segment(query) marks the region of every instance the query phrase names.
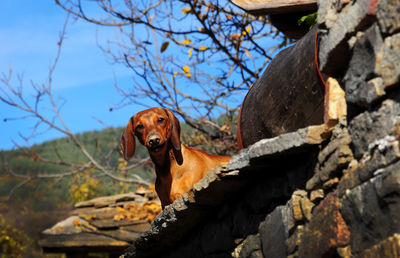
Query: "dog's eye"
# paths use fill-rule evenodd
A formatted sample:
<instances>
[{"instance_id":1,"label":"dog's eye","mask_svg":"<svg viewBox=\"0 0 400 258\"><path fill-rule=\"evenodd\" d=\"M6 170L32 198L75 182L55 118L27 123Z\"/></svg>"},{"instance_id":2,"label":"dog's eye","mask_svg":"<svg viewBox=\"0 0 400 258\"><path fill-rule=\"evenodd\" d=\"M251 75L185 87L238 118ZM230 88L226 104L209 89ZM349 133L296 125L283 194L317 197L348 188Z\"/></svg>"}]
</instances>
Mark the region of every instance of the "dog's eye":
<instances>
[{"instance_id":1,"label":"dog's eye","mask_svg":"<svg viewBox=\"0 0 400 258\"><path fill-rule=\"evenodd\" d=\"M161 123L165 121L165 119L161 117L161 118L158 119L158 123Z\"/></svg>"},{"instance_id":2,"label":"dog's eye","mask_svg":"<svg viewBox=\"0 0 400 258\"><path fill-rule=\"evenodd\" d=\"M137 125L136 129L139 130L144 128L145 127L141 124L140 124L138 125Z\"/></svg>"}]
</instances>

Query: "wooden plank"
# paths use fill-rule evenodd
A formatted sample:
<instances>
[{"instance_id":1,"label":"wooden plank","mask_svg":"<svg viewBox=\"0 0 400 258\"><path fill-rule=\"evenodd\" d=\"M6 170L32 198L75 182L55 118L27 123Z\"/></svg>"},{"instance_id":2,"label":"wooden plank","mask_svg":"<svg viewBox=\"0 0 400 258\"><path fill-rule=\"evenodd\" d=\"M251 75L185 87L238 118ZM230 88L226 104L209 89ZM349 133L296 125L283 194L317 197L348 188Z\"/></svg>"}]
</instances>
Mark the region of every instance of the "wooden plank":
<instances>
[{"instance_id":1,"label":"wooden plank","mask_svg":"<svg viewBox=\"0 0 400 258\"><path fill-rule=\"evenodd\" d=\"M284 13L299 12L317 10L317 0L231 0L232 3L245 10L251 13L264 14L275 14Z\"/></svg>"}]
</instances>

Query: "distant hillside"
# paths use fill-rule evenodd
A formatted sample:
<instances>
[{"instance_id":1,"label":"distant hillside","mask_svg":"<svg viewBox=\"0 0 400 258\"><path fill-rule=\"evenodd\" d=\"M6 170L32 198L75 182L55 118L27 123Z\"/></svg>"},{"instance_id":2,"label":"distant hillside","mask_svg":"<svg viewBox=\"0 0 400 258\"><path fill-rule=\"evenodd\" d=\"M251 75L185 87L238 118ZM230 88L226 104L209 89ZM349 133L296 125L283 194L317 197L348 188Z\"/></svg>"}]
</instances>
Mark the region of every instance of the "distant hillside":
<instances>
[{"instance_id":1,"label":"distant hillside","mask_svg":"<svg viewBox=\"0 0 400 258\"><path fill-rule=\"evenodd\" d=\"M6 166L19 174L34 175L48 173L60 173L70 169L67 167L35 161L33 153L50 160L62 160L77 163L82 163L88 161L77 147L72 144L70 139L66 138L62 138L35 145L28 149L21 149L9 151L0 151L0 196L5 196L20 181L10 176L7 172ZM108 162L113 166L118 166L120 140L124 128L108 128L100 131L94 131L77 134L76 137L82 142L89 153L95 158L104 162L104 157L110 153ZM46 192L46 198L50 198L58 204L60 200L64 201L68 200L69 190L72 184L76 184L72 178L66 178L55 180L36 180L20 188L13 194L12 199L18 200L22 199L26 200L27 197L33 197L31 192ZM118 187L112 189L113 182L108 178L101 178L102 181L109 182L109 186L103 185L99 185L98 194L115 194L114 190L118 192ZM135 156L141 158L147 157L147 150L138 143ZM141 169L133 171L146 178L150 178L152 172Z\"/></svg>"},{"instance_id":2,"label":"distant hillside","mask_svg":"<svg viewBox=\"0 0 400 258\"><path fill-rule=\"evenodd\" d=\"M58 172L63 169L57 166L42 166L29 157L25 153L26 151L31 152L32 150L41 156L50 160L57 160L61 159L67 161L78 163L87 161L85 157L77 147L73 145L70 139L66 138L62 138L45 142L44 143L35 145L28 149L27 148L10 151L0 151L0 161L8 160L12 166L17 171L28 171L34 174L45 171ZM119 156L118 152L120 144L120 138L124 128L109 128L99 131L92 131L75 135L93 157L98 158L112 151L112 163L115 165ZM146 149L138 147L136 155L139 157L146 157Z\"/></svg>"}]
</instances>

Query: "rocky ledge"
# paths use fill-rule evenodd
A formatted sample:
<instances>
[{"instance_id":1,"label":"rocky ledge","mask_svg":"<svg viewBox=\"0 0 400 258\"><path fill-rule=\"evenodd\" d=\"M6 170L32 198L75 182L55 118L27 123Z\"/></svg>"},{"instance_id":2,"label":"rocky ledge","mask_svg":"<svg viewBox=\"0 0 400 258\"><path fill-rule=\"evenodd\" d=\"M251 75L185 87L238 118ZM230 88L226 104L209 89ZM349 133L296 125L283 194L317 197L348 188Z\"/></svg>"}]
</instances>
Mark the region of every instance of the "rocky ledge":
<instances>
[{"instance_id":1,"label":"rocky ledge","mask_svg":"<svg viewBox=\"0 0 400 258\"><path fill-rule=\"evenodd\" d=\"M278 191L272 195L285 196L286 192L301 186L301 182L305 182L304 178L297 181L296 177L302 177L302 171L309 166L313 159L308 157L315 157L317 146L329 136L329 130L324 125L305 128L270 139L263 140L243 150L232 158L231 162L220 166L212 170L186 194L167 207L151 224L151 230L142 234L126 252L124 257L153 257L162 255L173 246L178 245L200 225L207 222L211 217L225 216L229 211L222 208L227 202L232 202L233 198L252 198L253 208L260 212L269 203L265 199L274 199L267 193L263 196L253 196L254 192L248 190L255 183L259 185L258 180L264 181L267 177L272 176L277 178L277 182L282 183L282 191ZM289 164L282 164L282 161L289 158L294 162ZM255 188L257 193L267 186L263 185ZM280 169L292 170L287 173L281 173ZM291 182L284 181L288 176L292 178ZM243 194L248 191L251 194ZM204 239L205 242L212 239Z\"/></svg>"}]
</instances>

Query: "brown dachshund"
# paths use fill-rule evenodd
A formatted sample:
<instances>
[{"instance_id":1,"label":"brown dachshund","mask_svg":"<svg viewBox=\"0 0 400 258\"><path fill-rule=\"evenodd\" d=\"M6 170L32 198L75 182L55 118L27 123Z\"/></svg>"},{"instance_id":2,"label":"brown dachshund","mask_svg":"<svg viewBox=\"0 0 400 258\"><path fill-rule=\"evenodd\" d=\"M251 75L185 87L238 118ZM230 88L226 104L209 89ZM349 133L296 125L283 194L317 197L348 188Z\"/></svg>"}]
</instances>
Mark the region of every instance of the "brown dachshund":
<instances>
[{"instance_id":1,"label":"brown dachshund","mask_svg":"<svg viewBox=\"0 0 400 258\"><path fill-rule=\"evenodd\" d=\"M180 125L178 120L170 110L166 108L151 108L140 112L131 118L121 138L121 146L123 155L126 160L130 159L133 155L135 151L135 141L134 136L136 135L140 143L146 147L155 166L156 178L155 187L163 208L167 205L171 204L174 200L180 197L191 189L193 185L206 175L208 171L223 162L230 162L231 156L216 156L210 155L200 150L194 149L181 144L180 139Z\"/></svg>"}]
</instances>

